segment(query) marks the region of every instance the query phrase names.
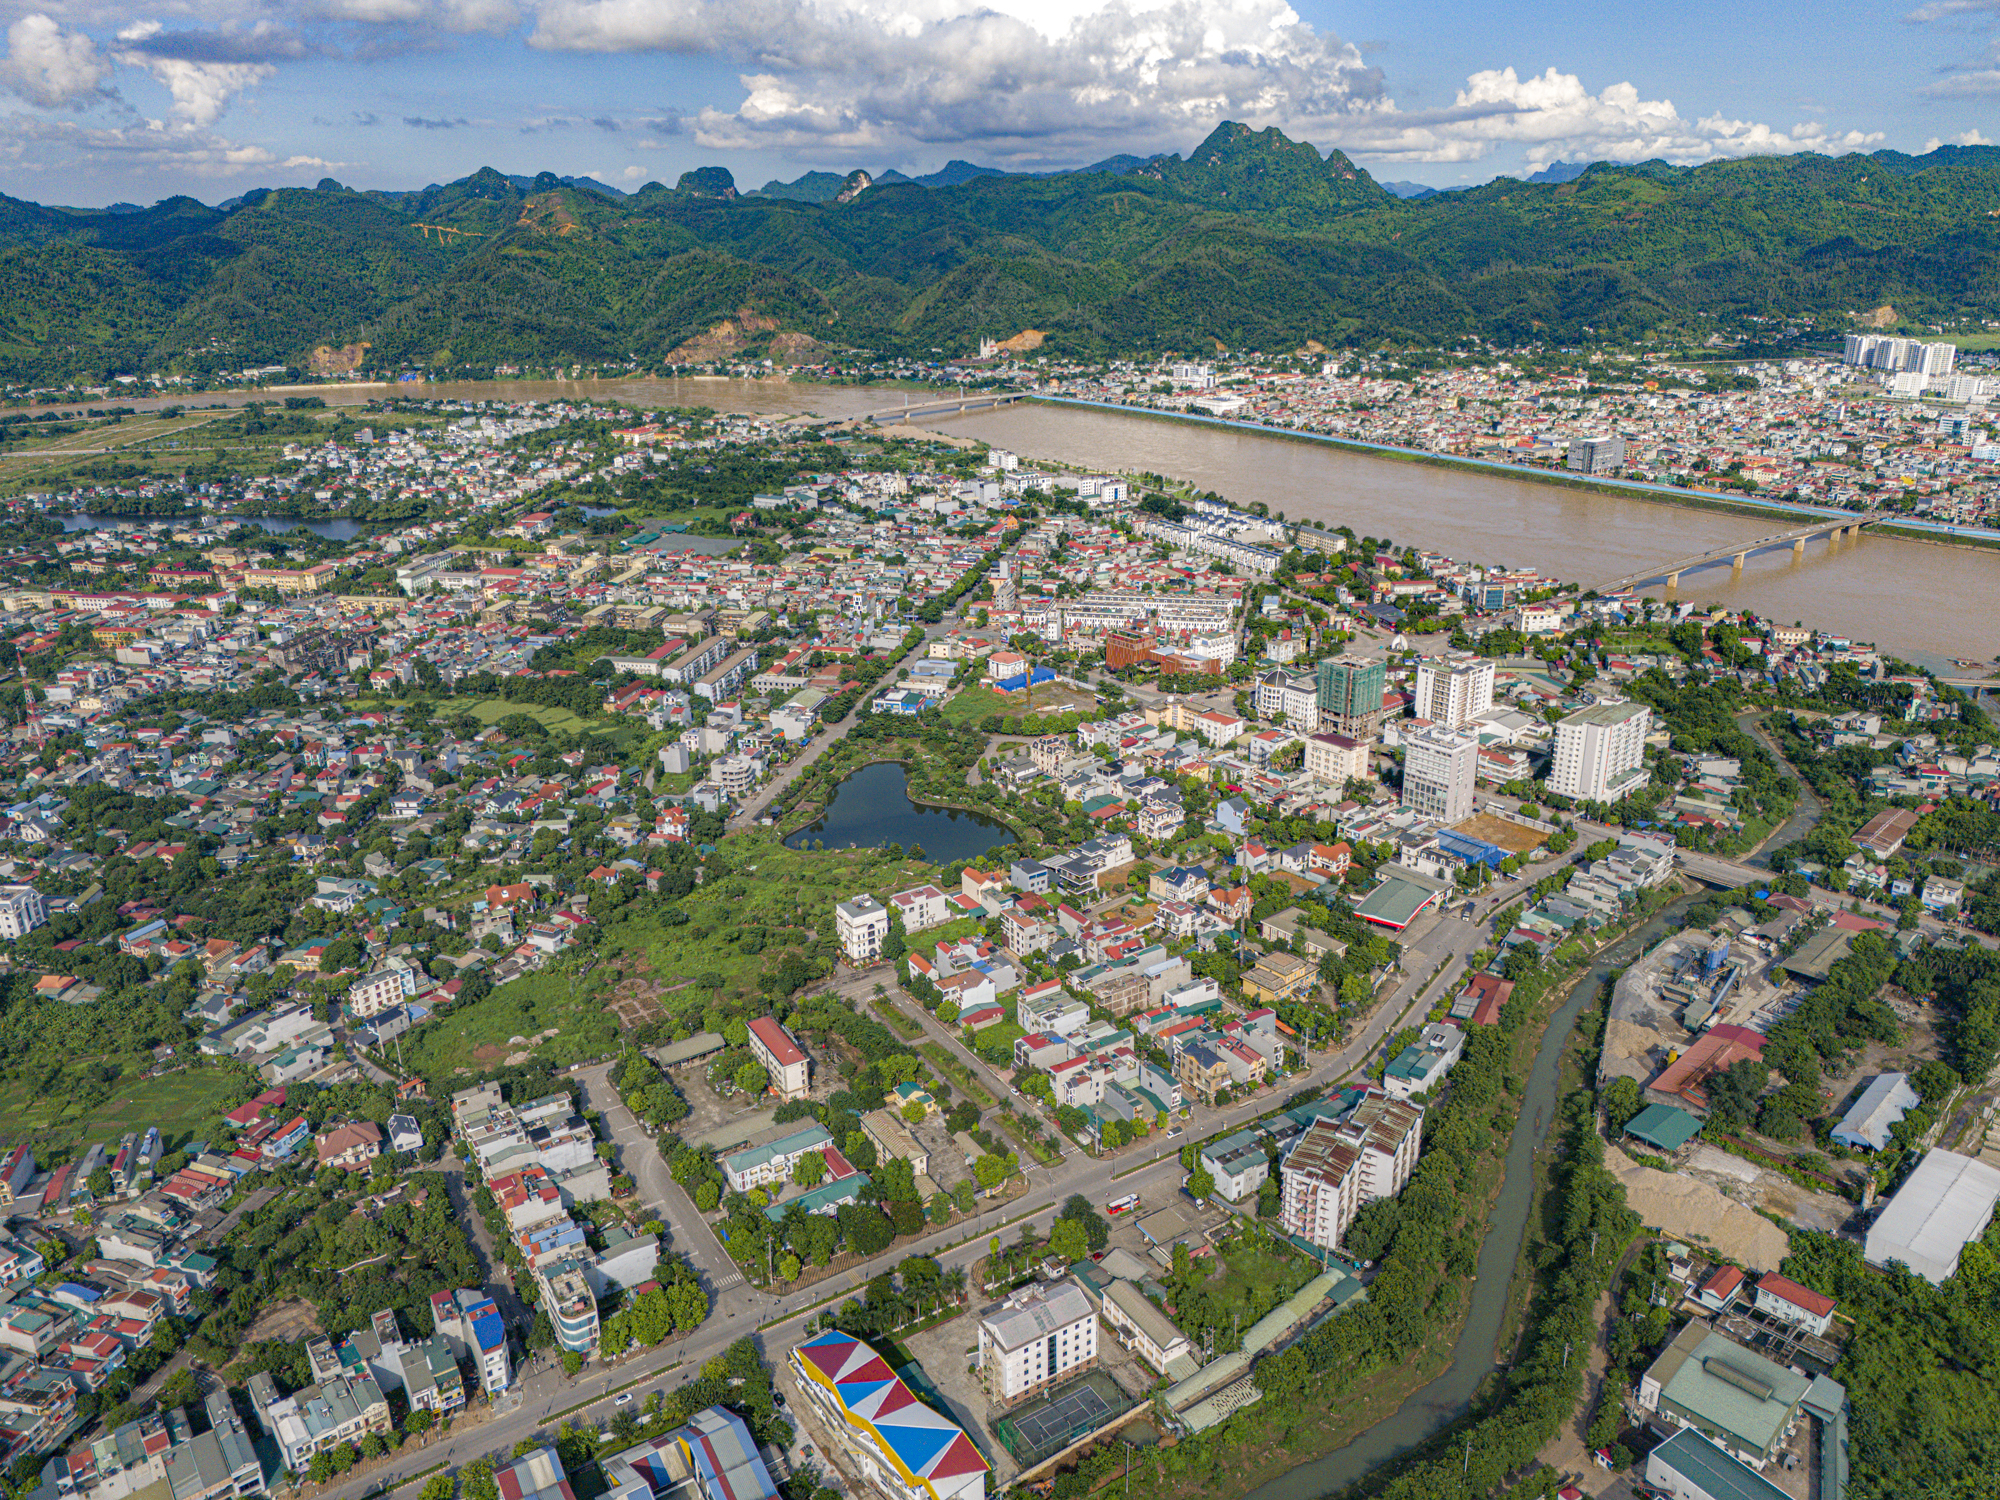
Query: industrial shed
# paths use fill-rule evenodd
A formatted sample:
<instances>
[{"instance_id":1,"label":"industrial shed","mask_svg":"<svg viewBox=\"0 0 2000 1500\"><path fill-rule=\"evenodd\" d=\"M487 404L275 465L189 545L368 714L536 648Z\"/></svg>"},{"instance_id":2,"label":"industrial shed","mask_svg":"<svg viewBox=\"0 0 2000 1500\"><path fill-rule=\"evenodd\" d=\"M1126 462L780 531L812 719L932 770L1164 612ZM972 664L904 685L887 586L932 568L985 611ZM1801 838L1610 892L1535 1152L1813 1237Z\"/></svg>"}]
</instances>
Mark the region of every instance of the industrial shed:
<instances>
[{"instance_id":1,"label":"industrial shed","mask_svg":"<svg viewBox=\"0 0 2000 1500\"><path fill-rule=\"evenodd\" d=\"M1879 1267L1898 1260L1934 1284L1941 1284L1955 1273L1963 1247L1983 1234L2000 1199L2000 1169L1944 1149L1931 1150L1900 1189L1895 1193L1866 1233L1865 1257Z\"/></svg>"}]
</instances>

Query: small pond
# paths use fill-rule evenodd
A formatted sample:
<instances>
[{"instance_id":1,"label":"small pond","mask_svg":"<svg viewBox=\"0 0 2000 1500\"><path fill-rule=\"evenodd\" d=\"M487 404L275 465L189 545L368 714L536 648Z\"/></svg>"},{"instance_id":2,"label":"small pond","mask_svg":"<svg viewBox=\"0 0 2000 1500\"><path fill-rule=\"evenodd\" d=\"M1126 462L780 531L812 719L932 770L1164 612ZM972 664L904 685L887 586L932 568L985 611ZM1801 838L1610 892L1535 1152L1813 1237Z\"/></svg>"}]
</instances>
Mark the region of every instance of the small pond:
<instances>
[{"instance_id":1,"label":"small pond","mask_svg":"<svg viewBox=\"0 0 2000 1500\"><path fill-rule=\"evenodd\" d=\"M822 817L785 840L787 847L804 848L817 841L828 848L881 848L894 842L907 850L917 845L929 861L942 865L971 858L1014 839L1012 831L1000 823L976 813L918 805L910 800L905 768L896 762L868 765L839 783Z\"/></svg>"}]
</instances>

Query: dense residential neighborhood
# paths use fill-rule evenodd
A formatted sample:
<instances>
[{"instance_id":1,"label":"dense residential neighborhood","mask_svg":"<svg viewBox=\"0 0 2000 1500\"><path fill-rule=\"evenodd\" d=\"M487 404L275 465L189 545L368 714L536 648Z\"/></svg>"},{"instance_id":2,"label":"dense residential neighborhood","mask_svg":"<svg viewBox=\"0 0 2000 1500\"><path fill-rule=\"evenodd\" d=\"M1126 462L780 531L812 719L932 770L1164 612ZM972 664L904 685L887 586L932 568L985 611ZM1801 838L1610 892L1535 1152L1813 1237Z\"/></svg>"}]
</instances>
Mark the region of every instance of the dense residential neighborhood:
<instances>
[{"instance_id":1,"label":"dense residential neighborhood","mask_svg":"<svg viewBox=\"0 0 2000 1500\"><path fill-rule=\"evenodd\" d=\"M1415 1392L1410 1351L1473 1326L1462 1288L1511 1278L1526 1234L1553 1290L1515 1306L1523 1363L1561 1378L1495 1394L1494 1469L1810 1500L1898 1469L1874 1435L1895 1396L1867 1341L1912 1319L1898 1264L1938 1288L1991 1263L2000 1151L1988 1128L2000 1027L2000 756L1991 719L1954 683L1838 633L1294 522L1166 479L1062 465L904 427L586 404L406 398L354 415L303 404L256 414L267 473L17 494L0 515L0 1028L0 1439L15 1493L43 1500L417 1492L413 1500L689 1500L1084 1494L1143 1420L1159 1451L1148 1500L1175 1500L1310 1408L1345 1442L1344 1380ZM1518 1128L1561 1211L1500 1191ZM1279 388L1178 364L1164 384L1250 403ZM1690 422L1751 391L1679 400Z\"/></svg>"}]
</instances>

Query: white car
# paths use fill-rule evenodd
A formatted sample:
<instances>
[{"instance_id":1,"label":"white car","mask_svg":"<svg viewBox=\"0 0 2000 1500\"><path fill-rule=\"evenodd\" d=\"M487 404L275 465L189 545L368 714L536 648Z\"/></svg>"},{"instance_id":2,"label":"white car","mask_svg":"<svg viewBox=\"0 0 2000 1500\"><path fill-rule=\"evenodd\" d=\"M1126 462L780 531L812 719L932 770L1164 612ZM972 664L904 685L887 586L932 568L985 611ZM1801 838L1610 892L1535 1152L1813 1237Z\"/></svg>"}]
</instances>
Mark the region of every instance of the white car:
<instances>
[{"instance_id":1,"label":"white car","mask_svg":"<svg viewBox=\"0 0 2000 1500\"><path fill-rule=\"evenodd\" d=\"M615 1399L614 1405L621 1407L628 1405L633 1399L633 1395L629 1392L619 1394Z\"/></svg>"}]
</instances>

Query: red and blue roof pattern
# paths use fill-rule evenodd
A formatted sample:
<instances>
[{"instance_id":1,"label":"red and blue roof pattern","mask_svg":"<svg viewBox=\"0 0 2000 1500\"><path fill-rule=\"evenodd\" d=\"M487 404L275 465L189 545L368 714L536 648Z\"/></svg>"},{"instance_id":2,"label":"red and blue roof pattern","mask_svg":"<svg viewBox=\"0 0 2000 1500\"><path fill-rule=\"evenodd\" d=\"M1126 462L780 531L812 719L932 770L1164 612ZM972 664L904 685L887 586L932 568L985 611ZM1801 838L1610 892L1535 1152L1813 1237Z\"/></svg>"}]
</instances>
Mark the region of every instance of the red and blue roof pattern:
<instances>
[{"instance_id":1,"label":"red and blue roof pattern","mask_svg":"<svg viewBox=\"0 0 2000 1500\"><path fill-rule=\"evenodd\" d=\"M959 1426L922 1403L872 1347L845 1333L826 1332L798 1346L797 1355L834 1392L852 1422L873 1434L879 1446L916 1482L925 1482L934 1492L954 1487L948 1481L969 1475L986 1473L990 1467Z\"/></svg>"}]
</instances>

